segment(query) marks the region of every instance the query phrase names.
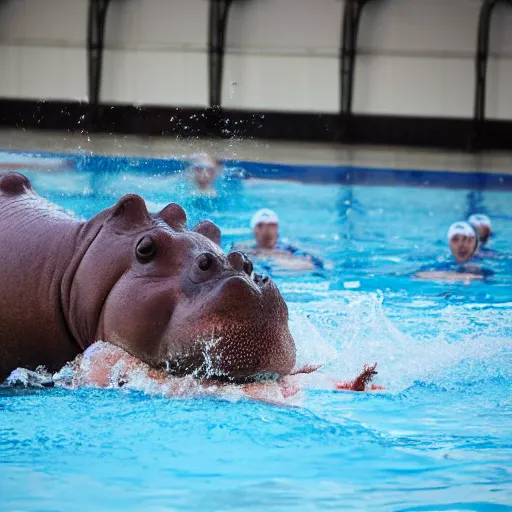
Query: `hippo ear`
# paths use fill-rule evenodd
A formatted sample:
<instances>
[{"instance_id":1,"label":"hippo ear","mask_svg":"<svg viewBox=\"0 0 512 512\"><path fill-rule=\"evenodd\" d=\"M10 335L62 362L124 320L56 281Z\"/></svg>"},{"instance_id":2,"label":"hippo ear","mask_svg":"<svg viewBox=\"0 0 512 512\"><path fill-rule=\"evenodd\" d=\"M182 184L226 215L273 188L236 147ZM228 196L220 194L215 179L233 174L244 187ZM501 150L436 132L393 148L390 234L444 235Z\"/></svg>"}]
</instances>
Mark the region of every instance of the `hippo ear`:
<instances>
[{"instance_id":1,"label":"hippo ear","mask_svg":"<svg viewBox=\"0 0 512 512\"><path fill-rule=\"evenodd\" d=\"M35 194L32 188L29 180L23 175L16 172L9 172L0 174L0 191L8 195L14 196L15 195L20 195L26 193Z\"/></svg>"},{"instance_id":2,"label":"hippo ear","mask_svg":"<svg viewBox=\"0 0 512 512\"><path fill-rule=\"evenodd\" d=\"M113 208L112 213L112 218L119 220L123 223L123 227L128 229L135 225L139 225L146 222L150 221L150 216L144 200L139 195L133 194L127 194L120 199Z\"/></svg>"},{"instance_id":3,"label":"hippo ear","mask_svg":"<svg viewBox=\"0 0 512 512\"><path fill-rule=\"evenodd\" d=\"M187 226L187 218L186 213L181 206L175 203L170 203L157 215L168 224L172 228L176 231L182 231L186 230Z\"/></svg>"},{"instance_id":4,"label":"hippo ear","mask_svg":"<svg viewBox=\"0 0 512 512\"><path fill-rule=\"evenodd\" d=\"M200 234L201 234L209 239L218 245L220 245L221 237L221 233L219 228L215 224L208 220L204 220L199 223L190 230Z\"/></svg>"}]
</instances>

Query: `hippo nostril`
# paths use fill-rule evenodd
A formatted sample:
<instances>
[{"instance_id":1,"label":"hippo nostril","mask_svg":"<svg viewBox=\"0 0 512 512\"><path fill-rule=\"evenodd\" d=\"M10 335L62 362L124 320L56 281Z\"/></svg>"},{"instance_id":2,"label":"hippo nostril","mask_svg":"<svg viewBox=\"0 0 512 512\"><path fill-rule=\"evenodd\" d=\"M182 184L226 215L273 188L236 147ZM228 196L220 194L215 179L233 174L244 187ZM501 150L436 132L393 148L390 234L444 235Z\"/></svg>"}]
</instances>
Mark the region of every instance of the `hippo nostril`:
<instances>
[{"instance_id":1,"label":"hippo nostril","mask_svg":"<svg viewBox=\"0 0 512 512\"><path fill-rule=\"evenodd\" d=\"M235 251L228 254L227 258L230 264L235 271L240 272L244 272L248 273L249 266L247 266L248 259L246 255L239 251ZM251 264L251 272L252 270L252 262Z\"/></svg>"},{"instance_id":2,"label":"hippo nostril","mask_svg":"<svg viewBox=\"0 0 512 512\"><path fill-rule=\"evenodd\" d=\"M253 270L253 264L251 260L247 258L246 258L243 264L243 271L250 276L252 274Z\"/></svg>"},{"instance_id":3,"label":"hippo nostril","mask_svg":"<svg viewBox=\"0 0 512 512\"><path fill-rule=\"evenodd\" d=\"M203 253L198 257L197 262L197 266L198 266L200 270L205 272L209 270L212 266L214 261L213 255L209 253Z\"/></svg>"},{"instance_id":4,"label":"hippo nostril","mask_svg":"<svg viewBox=\"0 0 512 512\"><path fill-rule=\"evenodd\" d=\"M253 278L256 283L259 284L263 284L267 282L268 282L269 278L268 275L255 273Z\"/></svg>"}]
</instances>

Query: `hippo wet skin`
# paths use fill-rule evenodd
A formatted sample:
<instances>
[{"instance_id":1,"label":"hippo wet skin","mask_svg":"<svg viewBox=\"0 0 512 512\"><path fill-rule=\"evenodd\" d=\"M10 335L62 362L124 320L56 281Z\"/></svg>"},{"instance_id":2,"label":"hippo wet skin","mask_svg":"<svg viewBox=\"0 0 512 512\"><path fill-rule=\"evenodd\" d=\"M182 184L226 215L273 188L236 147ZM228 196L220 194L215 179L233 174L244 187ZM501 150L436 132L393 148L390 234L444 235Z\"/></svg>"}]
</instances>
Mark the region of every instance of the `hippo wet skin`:
<instances>
[{"instance_id":1,"label":"hippo wet skin","mask_svg":"<svg viewBox=\"0 0 512 512\"><path fill-rule=\"evenodd\" d=\"M225 255L219 246L220 232L214 224L205 220L188 231L186 214L179 205L171 203L158 214L149 214L143 199L136 195L126 195L115 204L86 222L75 219L56 206L35 194L28 179L19 173L0 174L0 383L16 367L34 369L41 364L51 371L57 370L97 340L109 341L154 368L161 368L174 375L191 374L237 381L290 374L295 364L295 344L289 331L287 306L272 280L253 275L251 262L239 251Z\"/></svg>"}]
</instances>

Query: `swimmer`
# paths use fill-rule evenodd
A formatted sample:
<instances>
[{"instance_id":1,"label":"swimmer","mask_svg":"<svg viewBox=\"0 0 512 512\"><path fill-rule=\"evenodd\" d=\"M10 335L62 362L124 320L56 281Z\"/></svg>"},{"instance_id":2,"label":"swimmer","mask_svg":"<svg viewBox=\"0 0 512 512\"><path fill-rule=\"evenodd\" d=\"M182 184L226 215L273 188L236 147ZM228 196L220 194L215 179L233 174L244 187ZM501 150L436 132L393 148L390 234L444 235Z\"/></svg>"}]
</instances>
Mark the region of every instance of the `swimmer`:
<instances>
[{"instance_id":1,"label":"swimmer","mask_svg":"<svg viewBox=\"0 0 512 512\"><path fill-rule=\"evenodd\" d=\"M189 398L205 396L214 396L231 400L239 398L251 399L277 405L294 405L293 398L302 390L311 386L336 391L358 392L383 391L384 387L371 383L376 374L376 364L364 366L363 370L355 379L348 381L341 381L323 374L314 378L310 376L320 369L319 365L301 367L277 380L259 381L238 384L207 379L198 379L192 376L179 377L173 376L162 370L152 368L122 349L109 343L99 341L89 347L73 361L65 365L60 371L53 375L39 369L34 372L19 368L13 371L2 386L11 387L61 387L74 389L84 387L107 388L120 388L141 391L151 395L157 395L173 398Z\"/></svg>"},{"instance_id":2,"label":"swimmer","mask_svg":"<svg viewBox=\"0 0 512 512\"><path fill-rule=\"evenodd\" d=\"M314 270L323 269L324 265L321 259L284 242L279 240L279 219L276 213L270 209L264 208L256 212L252 218L250 224L253 231L255 242L248 242L238 245L233 249L242 251L256 258L275 261L278 266L285 270Z\"/></svg>"},{"instance_id":3,"label":"swimmer","mask_svg":"<svg viewBox=\"0 0 512 512\"><path fill-rule=\"evenodd\" d=\"M468 223L473 227L477 234L479 239L478 247L475 256L480 258L487 257L495 257L499 254L495 251L486 247L485 246L492 234L492 228L490 219L487 215L481 214L473 214L468 219Z\"/></svg>"},{"instance_id":4,"label":"swimmer","mask_svg":"<svg viewBox=\"0 0 512 512\"><path fill-rule=\"evenodd\" d=\"M187 169L190 173L193 181L197 187L197 192L202 195L216 196L216 193L212 186L216 178L222 171L222 164L217 159L206 153L201 153L192 156L189 161Z\"/></svg>"},{"instance_id":5,"label":"swimmer","mask_svg":"<svg viewBox=\"0 0 512 512\"><path fill-rule=\"evenodd\" d=\"M449 229L447 235L449 245L453 258L449 261L444 262L422 267L421 269L414 274L416 278L431 280L439 280L452 282L459 281L467 283L473 280L482 280L488 276L493 275L492 271L484 268L478 264L471 261L478 247L477 235L472 226L466 222L461 221L452 224Z\"/></svg>"}]
</instances>

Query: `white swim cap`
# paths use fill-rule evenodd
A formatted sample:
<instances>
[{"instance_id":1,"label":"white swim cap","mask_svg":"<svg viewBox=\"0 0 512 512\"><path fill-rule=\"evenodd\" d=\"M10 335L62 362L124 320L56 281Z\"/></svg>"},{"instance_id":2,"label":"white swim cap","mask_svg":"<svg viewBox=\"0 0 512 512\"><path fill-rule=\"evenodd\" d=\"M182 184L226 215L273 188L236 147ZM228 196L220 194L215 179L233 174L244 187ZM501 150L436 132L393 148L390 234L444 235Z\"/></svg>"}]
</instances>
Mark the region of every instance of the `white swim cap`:
<instances>
[{"instance_id":1,"label":"white swim cap","mask_svg":"<svg viewBox=\"0 0 512 512\"><path fill-rule=\"evenodd\" d=\"M264 208L257 211L252 218L250 224L252 230L255 226L261 223L268 224L278 224L279 220L277 215L274 211Z\"/></svg>"},{"instance_id":2,"label":"white swim cap","mask_svg":"<svg viewBox=\"0 0 512 512\"><path fill-rule=\"evenodd\" d=\"M483 214L472 214L468 219L469 224L470 224L475 228L483 226L487 226L490 230L491 226L491 222L489 217Z\"/></svg>"},{"instance_id":3,"label":"white swim cap","mask_svg":"<svg viewBox=\"0 0 512 512\"><path fill-rule=\"evenodd\" d=\"M449 242L454 236L459 235L463 235L469 237L476 237L476 233L471 225L464 221L460 221L452 224L449 229L447 235Z\"/></svg>"}]
</instances>

